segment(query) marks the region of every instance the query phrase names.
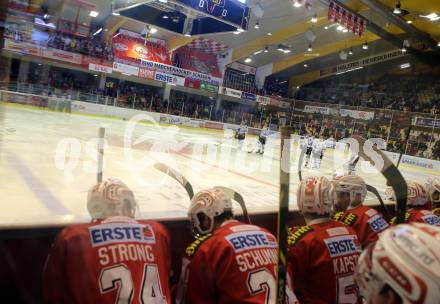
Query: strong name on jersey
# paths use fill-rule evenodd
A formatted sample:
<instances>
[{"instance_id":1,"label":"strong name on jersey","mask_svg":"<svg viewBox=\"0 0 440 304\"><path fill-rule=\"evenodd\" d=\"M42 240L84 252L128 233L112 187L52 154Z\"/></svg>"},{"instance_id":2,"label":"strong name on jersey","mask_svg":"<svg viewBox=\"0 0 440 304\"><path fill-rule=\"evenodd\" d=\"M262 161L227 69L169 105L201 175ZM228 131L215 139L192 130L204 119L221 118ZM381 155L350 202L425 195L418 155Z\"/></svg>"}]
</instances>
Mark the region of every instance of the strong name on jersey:
<instances>
[{"instance_id":1,"label":"strong name on jersey","mask_svg":"<svg viewBox=\"0 0 440 304\"><path fill-rule=\"evenodd\" d=\"M178 288L177 303L202 303L206 304L213 303L221 304L248 303L275 303L276 287L277 245L277 240L272 234L257 226L244 224L235 220L226 222L212 233L197 240L187 248L182 267L182 271ZM296 298L289 287L291 282L289 277L289 282L286 289L288 298L286 303L297 303Z\"/></svg>"},{"instance_id":2,"label":"strong name on jersey","mask_svg":"<svg viewBox=\"0 0 440 304\"><path fill-rule=\"evenodd\" d=\"M170 242L169 235L164 226L152 221L138 221L124 217L115 217L97 222L67 227L57 236L49 255L43 276L44 283L43 292L45 300L50 303L171 303L171 298L169 284L169 274L171 265Z\"/></svg>"},{"instance_id":3,"label":"strong name on jersey","mask_svg":"<svg viewBox=\"0 0 440 304\"><path fill-rule=\"evenodd\" d=\"M381 214L374 209L366 206L359 206L348 210L344 212L339 212L335 214L334 219L349 226L353 228L357 234L359 240L361 244L362 248L366 248L367 245L378 240L378 234L390 226L388 224Z\"/></svg>"},{"instance_id":4,"label":"strong name on jersey","mask_svg":"<svg viewBox=\"0 0 440 304\"><path fill-rule=\"evenodd\" d=\"M289 232L288 243L288 250L287 259L293 275L293 281L294 291L301 303L312 303L316 304L333 303L361 303L359 293L354 281L353 274L361 251L361 247L356 234L353 229L339 222L331 220L323 222L314 220L309 223L309 225L294 229Z\"/></svg>"},{"instance_id":5,"label":"strong name on jersey","mask_svg":"<svg viewBox=\"0 0 440 304\"><path fill-rule=\"evenodd\" d=\"M416 222L430 224L428 225L440 226L440 218L433 213L432 211L424 209L409 209L405 214L405 218L404 222L407 223ZM396 222L396 217L395 217L391 219L390 224L395 226Z\"/></svg>"}]
</instances>

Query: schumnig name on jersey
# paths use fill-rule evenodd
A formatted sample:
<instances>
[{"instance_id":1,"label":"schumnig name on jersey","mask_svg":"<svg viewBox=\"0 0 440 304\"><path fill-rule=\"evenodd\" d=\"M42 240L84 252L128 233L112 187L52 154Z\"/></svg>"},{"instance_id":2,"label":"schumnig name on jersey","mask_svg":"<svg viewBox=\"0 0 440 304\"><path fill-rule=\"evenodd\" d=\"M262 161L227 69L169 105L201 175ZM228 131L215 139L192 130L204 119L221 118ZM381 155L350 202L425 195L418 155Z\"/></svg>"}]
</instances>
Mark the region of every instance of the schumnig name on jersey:
<instances>
[{"instance_id":1,"label":"schumnig name on jersey","mask_svg":"<svg viewBox=\"0 0 440 304\"><path fill-rule=\"evenodd\" d=\"M104 266L113 263L117 263L131 261L154 262L155 258L153 253L153 249L151 245L155 243L155 238L154 233L150 225L135 224L129 223L112 223L94 226L89 228L90 240L93 247L102 246L98 251L99 260L100 264Z\"/></svg>"},{"instance_id":2,"label":"schumnig name on jersey","mask_svg":"<svg viewBox=\"0 0 440 304\"><path fill-rule=\"evenodd\" d=\"M277 244L276 240L272 235L259 231L251 231L247 232L235 233L227 236L226 239L229 242L233 249L237 254L235 257L237 263L240 271L245 272L259 267L263 267L269 265L273 265L277 263Z\"/></svg>"}]
</instances>

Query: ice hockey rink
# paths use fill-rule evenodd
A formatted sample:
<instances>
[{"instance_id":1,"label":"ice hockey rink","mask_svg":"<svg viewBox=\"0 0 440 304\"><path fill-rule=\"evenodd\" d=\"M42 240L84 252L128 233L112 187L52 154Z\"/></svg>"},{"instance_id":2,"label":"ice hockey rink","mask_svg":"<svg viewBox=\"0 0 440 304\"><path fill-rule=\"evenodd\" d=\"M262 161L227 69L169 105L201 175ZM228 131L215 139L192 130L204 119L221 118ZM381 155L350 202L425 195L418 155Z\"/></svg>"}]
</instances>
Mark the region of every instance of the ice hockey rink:
<instances>
[{"instance_id":1,"label":"ice hockey rink","mask_svg":"<svg viewBox=\"0 0 440 304\"><path fill-rule=\"evenodd\" d=\"M196 192L204 187L223 186L230 187L242 195L251 214L276 211L278 206L279 176L279 139L268 139L265 156L244 152L237 152L237 141L233 139L232 132L144 123L149 118L141 117L142 123L88 115L61 113L9 104L0 104L0 195L4 198L0 215L1 227L16 227L58 225L90 221L86 205L87 191L96 181L97 161L97 137L99 127L105 127L104 177L118 177L130 186L135 193L139 206L139 217L165 220L185 217L189 201L188 195L178 183L153 167L155 162L163 162L182 173L192 184ZM303 176L316 173L331 177L334 170L340 170L349 157L334 159L334 149L325 151L320 171L304 170ZM291 177L290 210L296 210L295 194L298 177L297 171L299 155L298 145L293 143L291 157ZM403 164L400 168L407 179L414 179L424 182L428 176L440 173ZM385 180L374 168L357 171L370 184L384 192ZM245 150L252 150L256 143L256 137L246 139ZM369 196L369 203L378 203Z\"/></svg>"}]
</instances>

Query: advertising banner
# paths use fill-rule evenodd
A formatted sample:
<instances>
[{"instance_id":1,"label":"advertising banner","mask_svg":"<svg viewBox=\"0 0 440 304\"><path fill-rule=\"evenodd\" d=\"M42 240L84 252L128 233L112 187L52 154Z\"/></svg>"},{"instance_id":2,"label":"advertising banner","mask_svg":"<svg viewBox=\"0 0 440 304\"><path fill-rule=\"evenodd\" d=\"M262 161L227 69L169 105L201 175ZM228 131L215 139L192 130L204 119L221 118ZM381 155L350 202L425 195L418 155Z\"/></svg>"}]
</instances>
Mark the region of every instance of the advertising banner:
<instances>
[{"instance_id":1,"label":"advertising banner","mask_svg":"<svg viewBox=\"0 0 440 304\"><path fill-rule=\"evenodd\" d=\"M155 79L155 71L150 69L144 68L139 68L139 72L138 76L141 78L150 79L152 80Z\"/></svg>"},{"instance_id":2,"label":"advertising banner","mask_svg":"<svg viewBox=\"0 0 440 304\"><path fill-rule=\"evenodd\" d=\"M214 77L210 75L202 73L184 69L170 65L146 60L141 60L141 67L145 67L147 68L154 69L161 72L194 79L209 82L213 84L218 84L222 83L222 79Z\"/></svg>"},{"instance_id":3,"label":"advertising banner","mask_svg":"<svg viewBox=\"0 0 440 304\"><path fill-rule=\"evenodd\" d=\"M94 71L108 74L112 74L113 69L112 68L111 66L99 65L100 64L89 63L89 67L88 65L89 70L90 70Z\"/></svg>"},{"instance_id":4,"label":"advertising banner","mask_svg":"<svg viewBox=\"0 0 440 304\"><path fill-rule=\"evenodd\" d=\"M265 105L269 105L271 100L269 97L263 96L258 95L257 98L257 102L262 104Z\"/></svg>"},{"instance_id":5,"label":"advertising banner","mask_svg":"<svg viewBox=\"0 0 440 304\"><path fill-rule=\"evenodd\" d=\"M186 78L185 81L184 86L187 87L195 89L201 89L201 81L199 80L195 80L188 78Z\"/></svg>"},{"instance_id":6,"label":"advertising banner","mask_svg":"<svg viewBox=\"0 0 440 304\"><path fill-rule=\"evenodd\" d=\"M43 57L55 60L60 61L76 64L81 64L82 62L82 55L53 49L42 49L42 55Z\"/></svg>"},{"instance_id":7,"label":"advertising banner","mask_svg":"<svg viewBox=\"0 0 440 304\"><path fill-rule=\"evenodd\" d=\"M240 63L236 62L233 62L229 67L236 70L240 71L244 73L255 75L257 71L258 70L254 67Z\"/></svg>"},{"instance_id":8,"label":"advertising banner","mask_svg":"<svg viewBox=\"0 0 440 304\"><path fill-rule=\"evenodd\" d=\"M242 94L242 91L229 88L224 87L220 87L219 89L219 93L225 95L237 98L241 98Z\"/></svg>"},{"instance_id":9,"label":"advertising banner","mask_svg":"<svg viewBox=\"0 0 440 304\"><path fill-rule=\"evenodd\" d=\"M205 82L201 82L200 87L201 90L207 91L213 93L217 93L218 91L218 86L213 85Z\"/></svg>"},{"instance_id":10,"label":"advertising banner","mask_svg":"<svg viewBox=\"0 0 440 304\"><path fill-rule=\"evenodd\" d=\"M331 110L327 107L323 107L317 106L306 105L304 109L304 112L311 113L315 113L324 114L328 115L330 111Z\"/></svg>"},{"instance_id":11,"label":"advertising banner","mask_svg":"<svg viewBox=\"0 0 440 304\"><path fill-rule=\"evenodd\" d=\"M134 75L138 76L139 72L139 68L134 66L120 63L116 62L114 62L113 65L113 70L121 73L127 75Z\"/></svg>"},{"instance_id":12,"label":"advertising banner","mask_svg":"<svg viewBox=\"0 0 440 304\"><path fill-rule=\"evenodd\" d=\"M27 43L16 42L12 40L8 39L4 39L4 49L11 51L29 55L37 56L41 56L41 48L37 46Z\"/></svg>"},{"instance_id":13,"label":"advertising banner","mask_svg":"<svg viewBox=\"0 0 440 304\"><path fill-rule=\"evenodd\" d=\"M246 92L242 92L242 94L241 98L253 101L256 101L257 97L255 94Z\"/></svg>"},{"instance_id":14,"label":"advertising banner","mask_svg":"<svg viewBox=\"0 0 440 304\"><path fill-rule=\"evenodd\" d=\"M183 86L184 86L185 82L185 78L176 76L174 75L158 72L156 71L154 79L158 81L164 82L176 85Z\"/></svg>"},{"instance_id":15,"label":"advertising banner","mask_svg":"<svg viewBox=\"0 0 440 304\"><path fill-rule=\"evenodd\" d=\"M351 117L357 119L369 120L373 120L374 118L374 112L362 111L353 110L345 109L340 109L340 115L344 117Z\"/></svg>"},{"instance_id":16,"label":"advertising banner","mask_svg":"<svg viewBox=\"0 0 440 304\"><path fill-rule=\"evenodd\" d=\"M439 119L429 118L419 117L415 117L414 123L412 123L416 126L420 126L434 128L440 128L440 121Z\"/></svg>"}]
</instances>

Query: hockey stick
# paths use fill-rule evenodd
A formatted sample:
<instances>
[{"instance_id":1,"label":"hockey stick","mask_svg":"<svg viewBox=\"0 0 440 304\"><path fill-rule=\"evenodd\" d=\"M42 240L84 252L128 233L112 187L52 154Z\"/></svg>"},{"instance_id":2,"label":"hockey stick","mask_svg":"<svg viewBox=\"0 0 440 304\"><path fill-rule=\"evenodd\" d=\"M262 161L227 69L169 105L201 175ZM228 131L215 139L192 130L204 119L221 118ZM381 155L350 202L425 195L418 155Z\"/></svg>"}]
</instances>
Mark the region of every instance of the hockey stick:
<instances>
[{"instance_id":1,"label":"hockey stick","mask_svg":"<svg viewBox=\"0 0 440 304\"><path fill-rule=\"evenodd\" d=\"M193 188L190 182L179 172L175 170L163 163L157 162L159 163L155 163L154 167L158 170L166 174L171 177L184 187L189 196L190 200L194 197L194 193ZM242 208L243 214L248 221L248 223L252 223L251 222L243 197L238 193L232 189L225 187L219 186L214 187L221 190L232 200L234 200L239 203L240 207Z\"/></svg>"},{"instance_id":2,"label":"hockey stick","mask_svg":"<svg viewBox=\"0 0 440 304\"><path fill-rule=\"evenodd\" d=\"M391 216L388 209L387 209L385 204L380 194L377 189L373 186L368 184L366 184L367 191L374 194L377 198L378 199L383 210L386 218L387 222L389 222L391 218Z\"/></svg>"},{"instance_id":3,"label":"hockey stick","mask_svg":"<svg viewBox=\"0 0 440 304\"><path fill-rule=\"evenodd\" d=\"M166 174L171 177L184 187L191 200L194 196L194 193L193 188L191 184L182 174L166 165L166 164L158 162L159 163L155 163L154 168Z\"/></svg>"},{"instance_id":4,"label":"hockey stick","mask_svg":"<svg viewBox=\"0 0 440 304\"><path fill-rule=\"evenodd\" d=\"M280 182L279 199L278 224L277 230L278 240L278 248L277 255L278 253L277 276L277 284L276 303L281 304L285 303L286 296L285 291L286 286L287 270L286 254L287 252L287 240L288 232L287 223L289 196L290 172L290 151L291 147L290 140L291 129L288 127L282 127L281 130L280 169Z\"/></svg>"},{"instance_id":5,"label":"hockey stick","mask_svg":"<svg viewBox=\"0 0 440 304\"><path fill-rule=\"evenodd\" d=\"M407 194L407 184L402 175L396 166L389 159L382 151L373 146L372 146L370 151L365 151L366 140L360 136L354 135L353 138L358 142L359 146L358 155L375 167L383 174L386 179L388 184L393 188L396 198L397 207L396 214L396 223L399 224L404 222L405 214L406 210ZM373 159L378 155L382 158L383 164L381 168L378 168L376 163L377 159ZM354 151L355 153L358 151Z\"/></svg>"},{"instance_id":6,"label":"hockey stick","mask_svg":"<svg viewBox=\"0 0 440 304\"><path fill-rule=\"evenodd\" d=\"M305 153L305 152L302 148L301 151L298 163L298 173L299 181L302 181L302 165Z\"/></svg>"},{"instance_id":7,"label":"hockey stick","mask_svg":"<svg viewBox=\"0 0 440 304\"><path fill-rule=\"evenodd\" d=\"M235 200L240 205L242 210L243 210L243 215L246 219L249 224L251 224L251 220L249 216L248 211L243 198L242 195L230 188L225 187L221 186L217 186L213 188L215 188L223 191L231 200Z\"/></svg>"},{"instance_id":8,"label":"hockey stick","mask_svg":"<svg viewBox=\"0 0 440 304\"><path fill-rule=\"evenodd\" d=\"M104 148L104 144L105 128L104 127L100 127L99 129L98 136L99 140L98 144L98 148L97 167L97 183L101 183L103 178L103 164Z\"/></svg>"},{"instance_id":9,"label":"hockey stick","mask_svg":"<svg viewBox=\"0 0 440 304\"><path fill-rule=\"evenodd\" d=\"M412 125L410 125L407 131L405 138L405 144L399 156L396 166L398 168L399 166L403 155L406 151L406 149L408 144L410 133L412 129Z\"/></svg>"}]
</instances>

